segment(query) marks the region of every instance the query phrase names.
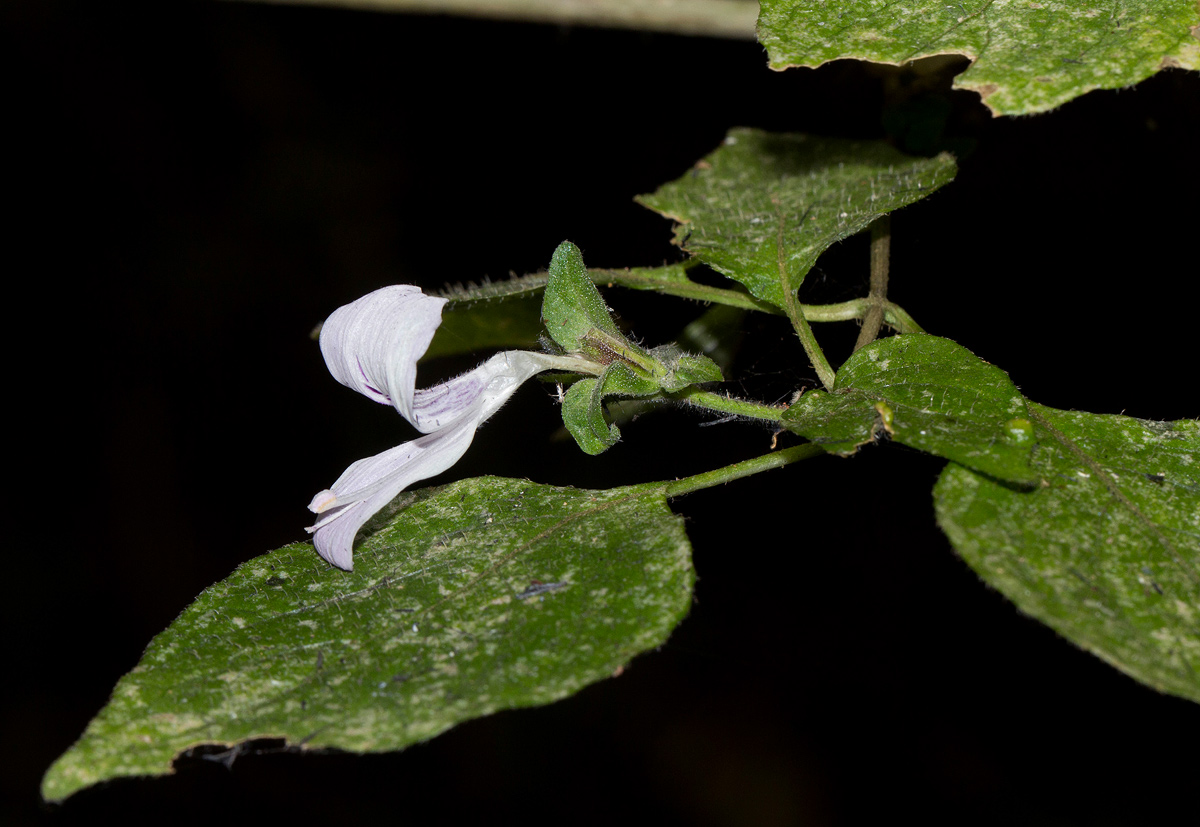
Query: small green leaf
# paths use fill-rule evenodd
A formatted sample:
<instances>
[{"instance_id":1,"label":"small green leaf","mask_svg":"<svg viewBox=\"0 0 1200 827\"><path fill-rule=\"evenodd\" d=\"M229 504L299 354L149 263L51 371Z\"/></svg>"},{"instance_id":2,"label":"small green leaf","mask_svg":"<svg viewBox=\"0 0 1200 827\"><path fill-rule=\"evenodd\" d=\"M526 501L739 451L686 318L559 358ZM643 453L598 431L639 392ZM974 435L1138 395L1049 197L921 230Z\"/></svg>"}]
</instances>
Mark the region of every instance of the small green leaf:
<instances>
[{"instance_id":1,"label":"small green leaf","mask_svg":"<svg viewBox=\"0 0 1200 827\"><path fill-rule=\"evenodd\" d=\"M852 455L863 445L872 441L886 430L881 416L877 415L869 394L862 394L847 390L839 394L832 394L819 389L804 392L785 412L781 421L789 430L824 448L827 452L843 456Z\"/></svg>"},{"instance_id":2,"label":"small green leaf","mask_svg":"<svg viewBox=\"0 0 1200 827\"><path fill-rule=\"evenodd\" d=\"M1152 422L1119 416L1060 411L1029 403L1036 445L1032 461L1042 483L1030 490L1017 489L953 463L944 470L934 490L937 519L958 552L985 581L1005 594L1018 608L1119 669L1158 690L1200 702L1200 421Z\"/></svg>"},{"instance_id":3,"label":"small green leaf","mask_svg":"<svg viewBox=\"0 0 1200 827\"><path fill-rule=\"evenodd\" d=\"M432 737L462 721L500 710L549 703L611 675L637 653L661 645L689 608L694 579L689 545L680 519L669 512L661 484L597 491L555 488L511 479L481 478L406 494L401 513L357 548L353 573L332 569L306 544L290 545L241 565L230 577L206 590L173 624L151 642L139 664L117 684L109 704L92 720L82 738L47 771L41 791L47 800L59 800L84 787L115 777L167 774L179 753L200 744L232 744L254 738L280 738L297 747L371 751L395 750Z\"/></svg>"},{"instance_id":4,"label":"small green leaf","mask_svg":"<svg viewBox=\"0 0 1200 827\"><path fill-rule=\"evenodd\" d=\"M620 430L615 424L610 426L605 419L602 406L605 399L611 396L644 397L658 394L661 389L658 380L644 377L623 362L613 362L605 370L599 379L584 379L577 382L569 389L563 400L562 413L564 424L582 449L590 455L598 455L617 443L620 437Z\"/></svg>"},{"instance_id":5,"label":"small green leaf","mask_svg":"<svg viewBox=\"0 0 1200 827\"><path fill-rule=\"evenodd\" d=\"M1042 0L1038 2L997 2L982 0L948 3L941 0L861 0L852 4L807 0L761 0L758 33L774 70L795 66L815 67L832 60L848 58L898 64L933 55L959 54L972 58L972 65L956 79L955 86L978 92L995 114L1014 115L1047 111L1095 88L1125 88L1169 66L1200 69L1200 11L1195 0L1132 0L1103 4Z\"/></svg>"},{"instance_id":6,"label":"small green leaf","mask_svg":"<svg viewBox=\"0 0 1200 827\"><path fill-rule=\"evenodd\" d=\"M929 159L907 157L884 143L769 133L748 129L732 129L722 145L682 177L637 200L654 211L678 221L676 243L718 271L741 283L757 298L784 308L786 291L796 290L820 254L832 244L864 229L876 218L924 197L953 179L956 169L953 158L945 154Z\"/></svg>"},{"instance_id":7,"label":"small green leaf","mask_svg":"<svg viewBox=\"0 0 1200 827\"><path fill-rule=\"evenodd\" d=\"M617 443L620 437L620 428L616 425L609 425L604 416L599 379L587 378L576 382L569 388L563 398L561 412L565 427L582 450L589 455L599 455Z\"/></svg>"},{"instance_id":8,"label":"small green leaf","mask_svg":"<svg viewBox=\"0 0 1200 827\"><path fill-rule=\"evenodd\" d=\"M1027 483L1035 480L1029 461L1034 441L1019 423L1028 423L1027 402L1006 374L950 340L924 334L908 334L879 340L853 354L839 370L833 392L809 391L785 411L783 425L832 453L848 455L876 437L886 433L892 440L963 464L1002 479Z\"/></svg>"},{"instance_id":9,"label":"small green leaf","mask_svg":"<svg viewBox=\"0 0 1200 827\"><path fill-rule=\"evenodd\" d=\"M615 324L605 303L587 273L580 250L568 241L564 241L554 252L549 269L549 279L543 299L542 316L551 337L566 351L574 353L585 351L587 334L594 329L622 341L624 338Z\"/></svg>"}]
</instances>

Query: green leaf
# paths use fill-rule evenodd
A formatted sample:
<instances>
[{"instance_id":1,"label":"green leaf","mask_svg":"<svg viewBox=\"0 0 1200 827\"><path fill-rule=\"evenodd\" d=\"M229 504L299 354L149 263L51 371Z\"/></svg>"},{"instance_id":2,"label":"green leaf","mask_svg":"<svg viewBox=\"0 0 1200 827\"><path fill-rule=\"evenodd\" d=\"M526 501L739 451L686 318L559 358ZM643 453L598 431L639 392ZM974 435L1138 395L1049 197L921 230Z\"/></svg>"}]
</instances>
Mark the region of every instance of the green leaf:
<instances>
[{"instance_id":1,"label":"green leaf","mask_svg":"<svg viewBox=\"0 0 1200 827\"><path fill-rule=\"evenodd\" d=\"M577 382L569 389L563 400L562 413L564 424L581 448L590 455L598 455L617 443L620 437L620 429L615 425L609 425L604 417L602 403L608 396L642 397L656 395L661 389L658 381L641 376L625 363L613 362L605 370L599 379L584 379Z\"/></svg>"},{"instance_id":2,"label":"green leaf","mask_svg":"<svg viewBox=\"0 0 1200 827\"><path fill-rule=\"evenodd\" d=\"M1035 479L1029 460L1035 441L1024 397L1002 370L980 359L955 342L925 334L907 334L879 340L853 354L839 370L833 392L813 391L804 394L783 414L783 425L834 454L848 455L884 433L896 442L952 460L1005 480L1028 483Z\"/></svg>"},{"instance_id":3,"label":"green leaf","mask_svg":"<svg viewBox=\"0 0 1200 827\"><path fill-rule=\"evenodd\" d=\"M578 381L571 386L563 397L561 412L565 427L582 450L589 455L599 455L617 443L620 438L620 428L615 424L610 426L604 416L599 379L588 378Z\"/></svg>"},{"instance_id":4,"label":"green leaf","mask_svg":"<svg viewBox=\"0 0 1200 827\"><path fill-rule=\"evenodd\" d=\"M254 738L281 738L295 746L365 751L395 750L432 737L462 721L503 709L550 703L612 674L639 652L661 645L689 608L694 577L683 521L669 512L661 484L597 491L558 488L509 479L479 478L404 495L404 510L357 548L353 573L335 570L320 560L309 544L293 544L243 564L230 577L206 590L172 625L152 641L139 664L117 684L109 704L92 720L82 738L48 770L41 789L46 800L59 800L88 785L116 777L169 774L173 757L198 744L232 744Z\"/></svg>"},{"instance_id":5,"label":"green leaf","mask_svg":"<svg viewBox=\"0 0 1200 827\"><path fill-rule=\"evenodd\" d=\"M565 240L554 252L549 269L549 280L544 292L542 315L549 333L556 343L570 353L586 351L588 335L592 330L599 330L608 336L623 342L624 338L611 318L610 312L588 274L578 247Z\"/></svg>"},{"instance_id":6,"label":"green leaf","mask_svg":"<svg viewBox=\"0 0 1200 827\"><path fill-rule=\"evenodd\" d=\"M953 179L956 170L953 158L945 154L929 159L907 157L884 143L769 133L748 129L734 129L722 145L682 177L637 200L649 208L679 222L675 242L718 271L743 284L755 297L784 308L786 292L796 290L821 253L831 245L866 228L874 219L924 197Z\"/></svg>"},{"instance_id":7,"label":"green leaf","mask_svg":"<svg viewBox=\"0 0 1200 827\"><path fill-rule=\"evenodd\" d=\"M947 466L934 490L937 519L958 552L984 580L1005 594L1018 608L1119 669L1158 690L1200 702L1200 421L1152 422L1120 416L1061 411L1029 403L1038 444L1033 462L1042 482L1031 490L1015 489L956 464Z\"/></svg>"},{"instance_id":8,"label":"green leaf","mask_svg":"<svg viewBox=\"0 0 1200 827\"><path fill-rule=\"evenodd\" d=\"M956 78L955 86L978 92L996 115L1026 114L1050 110L1093 89L1126 87L1170 66L1200 69L1200 11L1195 0L1131 0L1105 4L1044 0L1037 2L998 2L983 0L949 3L939 0L861 0L852 4L807 0L761 0L758 37L767 50L772 69L800 66L815 67L832 60L848 58L898 64L933 55L960 54L972 59L971 67Z\"/></svg>"},{"instance_id":9,"label":"green leaf","mask_svg":"<svg viewBox=\"0 0 1200 827\"><path fill-rule=\"evenodd\" d=\"M695 383L722 380L721 367L731 365L735 354L741 343L745 330L743 323L747 310L725 305L713 305L682 330L677 338L678 345L655 348L655 352L670 347L682 347L705 352L704 356L682 355L679 360L684 370L675 372L674 376ZM606 418L616 429L638 417L664 408L659 400L637 399L609 400L606 405ZM602 451L587 451L594 454Z\"/></svg>"},{"instance_id":10,"label":"green leaf","mask_svg":"<svg viewBox=\"0 0 1200 827\"><path fill-rule=\"evenodd\" d=\"M466 354L488 349L534 349L544 328L540 316L541 300L537 295L526 295L510 299L448 305L442 314L442 322L422 360L444 356Z\"/></svg>"}]
</instances>

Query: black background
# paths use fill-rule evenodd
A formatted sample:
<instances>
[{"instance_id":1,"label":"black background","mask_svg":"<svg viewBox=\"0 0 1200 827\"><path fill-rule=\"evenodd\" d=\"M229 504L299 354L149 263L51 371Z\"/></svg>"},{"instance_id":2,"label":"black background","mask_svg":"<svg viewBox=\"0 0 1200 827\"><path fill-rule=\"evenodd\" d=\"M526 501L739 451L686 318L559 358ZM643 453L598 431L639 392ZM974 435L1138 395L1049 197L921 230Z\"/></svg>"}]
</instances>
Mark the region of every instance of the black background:
<instances>
[{"instance_id":1,"label":"black background","mask_svg":"<svg viewBox=\"0 0 1200 827\"><path fill-rule=\"evenodd\" d=\"M929 490L941 463L894 445L871 448L852 460L821 459L681 499L700 577L694 610L664 648L563 703L480 719L397 755L245 754L232 767L186 759L172 778L106 784L50 809L38 803L39 776L71 744L148 641L203 589L246 559L304 536L305 504L349 463L409 436L402 421L332 382L308 333L331 309L385 283L440 284L543 268L559 240L574 239L594 267L675 261L668 223L630 200L681 174L735 126L898 140L910 148L950 145L962 156L957 181L893 217L892 296L925 325L1006 369L1030 398L1055 406L1162 419L1196 416L1194 318L1200 77L1172 69L1127 90L1091 93L1046 116L993 119L972 93L926 94L919 71L845 63L773 74L759 45L628 32L221 3L132 4L8 4L1 18L8 107L6 274L9 451L2 790L4 823L97 823L101 817L199 823L544 819L591 824L633 818L692 824L859 824L906 813L931 823L1127 824L1194 812L1200 707L1146 689L1019 614L960 563L933 522ZM452 477L489 473L593 487L689 474L766 451L768 431L670 413L635 422L620 445L595 460L550 440L558 410L533 384L490 422ZM772 401L815 379L779 320L755 319L731 389ZM801 294L808 301L843 300L866 292L867 243L852 238L825 255ZM665 341L698 307L613 290L607 298L648 344ZM945 134L926 138L902 126L913 113L945 111ZM857 329L822 330L835 363L846 355Z\"/></svg>"}]
</instances>

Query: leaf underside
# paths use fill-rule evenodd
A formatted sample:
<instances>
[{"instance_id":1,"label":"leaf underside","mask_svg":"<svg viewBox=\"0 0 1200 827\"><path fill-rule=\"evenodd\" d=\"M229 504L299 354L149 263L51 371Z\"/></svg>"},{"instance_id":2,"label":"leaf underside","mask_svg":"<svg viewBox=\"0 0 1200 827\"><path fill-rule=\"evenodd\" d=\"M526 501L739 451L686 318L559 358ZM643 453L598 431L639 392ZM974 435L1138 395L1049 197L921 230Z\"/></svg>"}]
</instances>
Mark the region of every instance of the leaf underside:
<instances>
[{"instance_id":1,"label":"leaf underside","mask_svg":"<svg viewBox=\"0 0 1200 827\"><path fill-rule=\"evenodd\" d=\"M660 485L597 491L555 488L519 480L480 478L407 494L397 501L404 509L360 545L352 574L326 566L307 543L290 545L243 564L230 577L206 590L172 625L152 641L138 665L117 684L109 704L92 720L82 738L49 769L43 782L43 797L57 801L88 785L116 777L166 774L178 754L199 744L231 744L257 738L285 739L289 745L362 751L394 750L432 737L459 722L503 709L549 703L610 675L638 653L662 644L688 610L694 579L689 545L680 520L668 510Z\"/></svg>"},{"instance_id":2,"label":"leaf underside","mask_svg":"<svg viewBox=\"0 0 1200 827\"><path fill-rule=\"evenodd\" d=\"M961 54L974 61L955 81L956 87L977 91L995 115L1018 115L1047 111L1093 89L1111 89L1132 85L1167 67L1200 68L1200 11L1195 0L1130 0L1085 3L1057 0L1022 2L983 0L949 3L938 0L857 0L853 3L836 3L823 0L762 0L758 28L759 40L767 49L771 68L814 67L833 60L847 58L897 64L940 54Z\"/></svg>"},{"instance_id":3,"label":"leaf underside","mask_svg":"<svg viewBox=\"0 0 1200 827\"><path fill-rule=\"evenodd\" d=\"M541 319L541 297L535 293L472 303L452 304L443 311L442 322L421 361L439 357L470 354L490 349L535 349L540 335L544 329Z\"/></svg>"},{"instance_id":4,"label":"leaf underside","mask_svg":"<svg viewBox=\"0 0 1200 827\"><path fill-rule=\"evenodd\" d=\"M1200 421L1150 422L1119 416L1060 411L1029 403L1038 439L1032 462L1042 482L1032 489L1018 489L953 463L945 469L934 490L937 519L959 554L984 580L1007 596L1017 607L1129 675L1161 691L1200 702Z\"/></svg>"},{"instance_id":5,"label":"leaf underside","mask_svg":"<svg viewBox=\"0 0 1200 827\"><path fill-rule=\"evenodd\" d=\"M651 209L678 222L675 242L713 268L744 285L754 296L782 308L788 291L796 290L821 253L831 245L868 227L876 218L925 197L954 178L955 162L947 153L931 159L907 157L885 143L770 133L749 129L731 129L723 145L681 177L636 200Z\"/></svg>"}]
</instances>

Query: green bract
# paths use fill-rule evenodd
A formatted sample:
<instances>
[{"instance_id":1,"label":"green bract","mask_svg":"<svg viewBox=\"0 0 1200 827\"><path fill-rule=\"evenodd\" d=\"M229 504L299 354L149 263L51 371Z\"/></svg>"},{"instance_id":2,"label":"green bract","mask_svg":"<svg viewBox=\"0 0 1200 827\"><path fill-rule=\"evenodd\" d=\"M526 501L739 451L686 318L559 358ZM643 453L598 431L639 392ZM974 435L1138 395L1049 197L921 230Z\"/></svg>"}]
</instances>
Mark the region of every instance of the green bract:
<instances>
[{"instance_id":1,"label":"green bract","mask_svg":"<svg viewBox=\"0 0 1200 827\"><path fill-rule=\"evenodd\" d=\"M543 298L542 315L547 331L556 343L568 352L589 353L597 348L595 332L628 345L611 317L610 312L587 273L581 253L577 246L565 240L554 252L549 269L549 278Z\"/></svg>"},{"instance_id":2,"label":"green bract","mask_svg":"<svg viewBox=\"0 0 1200 827\"><path fill-rule=\"evenodd\" d=\"M586 379L576 382L565 395L562 413L565 426L585 452L592 455L600 454L619 440L620 432L616 425L608 425L603 415L602 404L606 396L644 397L658 394L661 390L659 383L654 380L640 377L624 363L614 362L607 368L599 379Z\"/></svg>"},{"instance_id":3,"label":"green bract","mask_svg":"<svg viewBox=\"0 0 1200 827\"><path fill-rule=\"evenodd\" d=\"M562 413L565 426L585 452L593 455L601 453L619 440L620 428L605 421L601 403L609 396L644 397L680 390L694 384L722 380L720 368L708 357L687 354L677 347L666 345L647 350L632 344L617 328L585 267L578 247L564 241L554 253L545 290L542 315L548 331L558 345L571 352L578 352L606 366L598 379L589 378L577 381L564 395Z\"/></svg>"}]
</instances>

